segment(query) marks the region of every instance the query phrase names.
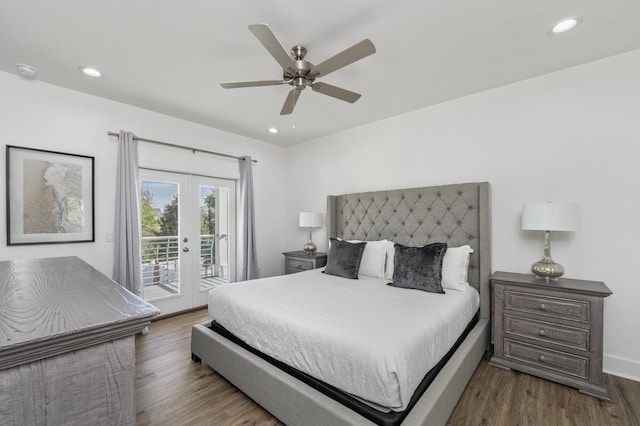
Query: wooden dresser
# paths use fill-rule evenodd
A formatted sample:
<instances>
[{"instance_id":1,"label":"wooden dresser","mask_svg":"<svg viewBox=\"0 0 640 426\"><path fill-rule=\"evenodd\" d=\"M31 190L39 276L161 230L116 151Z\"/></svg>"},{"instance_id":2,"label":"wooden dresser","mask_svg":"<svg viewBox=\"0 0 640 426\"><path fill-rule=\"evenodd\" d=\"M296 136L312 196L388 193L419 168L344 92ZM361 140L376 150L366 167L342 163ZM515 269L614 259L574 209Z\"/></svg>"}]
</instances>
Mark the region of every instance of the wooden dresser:
<instances>
[{"instance_id":1,"label":"wooden dresser","mask_svg":"<svg viewBox=\"0 0 640 426\"><path fill-rule=\"evenodd\" d=\"M548 282L533 275L502 272L495 272L491 277L493 304L493 316L492 341L494 345L494 354L490 361L490 365L519 371L577 388L581 392L606 400L610 398L605 386L602 369L603 351L603 299L612 293L603 282L561 278Z\"/></svg>"},{"instance_id":2,"label":"wooden dresser","mask_svg":"<svg viewBox=\"0 0 640 426\"><path fill-rule=\"evenodd\" d=\"M135 401L135 335L148 325L151 319L159 313L158 309L114 282L77 257L4 261L0 262L0 406L0 425L56 425L69 424L134 425L136 420Z\"/></svg>"},{"instance_id":3,"label":"wooden dresser","mask_svg":"<svg viewBox=\"0 0 640 426\"><path fill-rule=\"evenodd\" d=\"M288 274L324 267L327 261L327 253L317 252L308 255L305 251L294 251L292 252L286 252L282 254L285 256L285 273Z\"/></svg>"}]
</instances>

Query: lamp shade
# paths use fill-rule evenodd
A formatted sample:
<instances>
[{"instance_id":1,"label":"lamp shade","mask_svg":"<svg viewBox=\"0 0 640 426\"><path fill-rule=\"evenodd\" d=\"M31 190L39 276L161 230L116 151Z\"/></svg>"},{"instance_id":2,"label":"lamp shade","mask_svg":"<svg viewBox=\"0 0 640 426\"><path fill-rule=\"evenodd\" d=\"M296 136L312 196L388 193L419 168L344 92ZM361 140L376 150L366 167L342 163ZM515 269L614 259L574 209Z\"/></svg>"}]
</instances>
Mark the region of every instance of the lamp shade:
<instances>
[{"instance_id":1,"label":"lamp shade","mask_svg":"<svg viewBox=\"0 0 640 426\"><path fill-rule=\"evenodd\" d=\"M322 213L308 212L299 212L299 227L314 228L322 227L323 221Z\"/></svg>"},{"instance_id":2,"label":"lamp shade","mask_svg":"<svg viewBox=\"0 0 640 426\"><path fill-rule=\"evenodd\" d=\"M559 231L574 231L578 229L578 205L571 203L555 203L549 202L547 203L539 203L527 204L523 206L522 215L522 230L528 230Z\"/></svg>"}]
</instances>

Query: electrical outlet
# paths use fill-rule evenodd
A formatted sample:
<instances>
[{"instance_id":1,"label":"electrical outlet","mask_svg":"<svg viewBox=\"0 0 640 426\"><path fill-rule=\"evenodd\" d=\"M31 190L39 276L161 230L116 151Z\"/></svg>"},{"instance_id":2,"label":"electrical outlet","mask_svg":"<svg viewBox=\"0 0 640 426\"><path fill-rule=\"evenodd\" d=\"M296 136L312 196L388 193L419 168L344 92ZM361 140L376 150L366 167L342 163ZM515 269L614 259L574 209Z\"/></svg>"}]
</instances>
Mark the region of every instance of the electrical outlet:
<instances>
[{"instance_id":1,"label":"electrical outlet","mask_svg":"<svg viewBox=\"0 0 640 426\"><path fill-rule=\"evenodd\" d=\"M105 235L106 242L113 242L114 238L114 233L112 232L106 232Z\"/></svg>"}]
</instances>

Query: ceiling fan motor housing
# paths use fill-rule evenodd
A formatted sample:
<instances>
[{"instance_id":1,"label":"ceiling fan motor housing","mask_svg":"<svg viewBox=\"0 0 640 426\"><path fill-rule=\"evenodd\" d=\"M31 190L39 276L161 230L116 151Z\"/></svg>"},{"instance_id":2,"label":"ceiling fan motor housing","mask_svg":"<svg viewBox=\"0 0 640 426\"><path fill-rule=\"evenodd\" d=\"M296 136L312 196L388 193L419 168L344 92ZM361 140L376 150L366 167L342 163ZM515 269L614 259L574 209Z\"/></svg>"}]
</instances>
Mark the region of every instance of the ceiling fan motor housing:
<instances>
[{"instance_id":1,"label":"ceiling fan motor housing","mask_svg":"<svg viewBox=\"0 0 640 426\"><path fill-rule=\"evenodd\" d=\"M283 70L284 78L285 80L289 80L289 84L302 91L308 84L312 84L316 78L309 78L308 76L314 65L311 63L303 59L306 54L307 50L304 46L297 45L291 48L291 52L294 58L293 65L295 66Z\"/></svg>"}]
</instances>

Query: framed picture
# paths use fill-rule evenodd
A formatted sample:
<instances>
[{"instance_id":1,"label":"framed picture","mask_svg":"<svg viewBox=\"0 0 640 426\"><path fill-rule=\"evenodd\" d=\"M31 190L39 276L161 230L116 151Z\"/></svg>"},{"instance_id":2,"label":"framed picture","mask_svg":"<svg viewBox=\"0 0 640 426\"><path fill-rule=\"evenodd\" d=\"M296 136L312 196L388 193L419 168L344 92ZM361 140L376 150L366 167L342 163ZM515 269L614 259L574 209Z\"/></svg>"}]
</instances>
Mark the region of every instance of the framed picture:
<instances>
[{"instance_id":1,"label":"framed picture","mask_svg":"<svg viewBox=\"0 0 640 426\"><path fill-rule=\"evenodd\" d=\"M94 218L94 157L85 156L7 145L6 151L7 245L43 244L89 242L95 241Z\"/></svg>"}]
</instances>

